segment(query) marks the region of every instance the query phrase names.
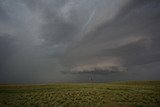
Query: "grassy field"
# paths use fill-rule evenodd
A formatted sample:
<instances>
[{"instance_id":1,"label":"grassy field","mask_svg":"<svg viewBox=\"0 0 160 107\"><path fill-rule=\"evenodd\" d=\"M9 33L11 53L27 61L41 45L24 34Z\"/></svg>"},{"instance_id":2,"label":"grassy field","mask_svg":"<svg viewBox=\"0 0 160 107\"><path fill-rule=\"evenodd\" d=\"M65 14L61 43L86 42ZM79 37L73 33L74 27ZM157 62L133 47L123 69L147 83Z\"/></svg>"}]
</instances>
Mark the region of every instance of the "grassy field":
<instances>
[{"instance_id":1,"label":"grassy field","mask_svg":"<svg viewBox=\"0 0 160 107\"><path fill-rule=\"evenodd\" d=\"M60 84L36 85L4 85L0 85L0 107L133 107L160 107L160 81L137 81L133 82L125 82L103 83L75 83L64 84L60 83Z\"/></svg>"}]
</instances>

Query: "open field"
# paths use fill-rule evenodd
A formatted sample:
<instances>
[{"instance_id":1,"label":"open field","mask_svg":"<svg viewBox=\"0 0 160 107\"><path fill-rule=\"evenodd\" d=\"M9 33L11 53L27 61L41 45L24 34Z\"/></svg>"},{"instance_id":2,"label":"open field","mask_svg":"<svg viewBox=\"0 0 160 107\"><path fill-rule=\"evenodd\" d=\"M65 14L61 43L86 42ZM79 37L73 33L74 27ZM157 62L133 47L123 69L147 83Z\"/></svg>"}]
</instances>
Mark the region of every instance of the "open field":
<instances>
[{"instance_id":1,"label":"open field","mask_svg":"<svg viewBox=\"0 0 160 107\"><path fill-rule=\"evenodd\" d=\"M160 106L160 81L139 81L135 82L126 82L104 83L72 83L66 84L68 83L62 84L62 83L43 85L11 85L0 85L0 107L131 107L129 106L138 107L136 106L141 107L145 106L152 107L156 107Z\"/></svg>"}]
</instances>

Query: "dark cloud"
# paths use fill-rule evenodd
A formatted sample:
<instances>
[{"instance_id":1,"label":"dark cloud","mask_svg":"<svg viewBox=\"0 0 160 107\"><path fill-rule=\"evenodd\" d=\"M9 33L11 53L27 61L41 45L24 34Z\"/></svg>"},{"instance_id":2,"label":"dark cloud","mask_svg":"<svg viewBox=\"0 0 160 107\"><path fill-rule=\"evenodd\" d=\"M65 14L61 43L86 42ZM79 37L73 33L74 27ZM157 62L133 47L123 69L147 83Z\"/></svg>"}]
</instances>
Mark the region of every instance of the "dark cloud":
<instances>
[{"instance_id":1,"label":"dark cloud","mask_svg":"<svg viewBox=\"0 0 160 107\"><path fill-rule=\"evenodd\" d=\"M14 39L8 35L6 34L1 34L0 37L0 54L1 52L0 59L0 71L3 72L4 72L3 69L3 65L4 67L6 62L5 61L9 59L9 58L14 52L14 42L13 44Z\"/></svg>"},{"instance_id":2,"label":"dark cloud","mask_svg":"<svg viewBox=\"0 0 160 107\"><path fill-rule=\"evenodd\" d=\"M0 7L0 17L1 21L5 19L7 15L6 14L4 10L3 11L2 7Z\"/></svg>"},{"instance_id":3,"label":"dark cloud","mask_svg":"<svg viewBox=\"0 0 160 107\"><path fill-rule=\"evenodd\" d=\"M34 82L38 83L53 82L89 82L90 72L94 73L94 80L98 82L126 80L160 79L156 75L159 74L159 69L158 65L160 61L160 30L159 32L160 24L160 0L80 0L52 0L54 1L46 0L17 0L13 1L7 0L0 0L0 76L0 82ZM61 72L66 71L68 72Z\"/></svg>"},{"instance_id":4,"label":"dark cloud","mask_svg":"<svg viewBox=\"0 0 160 107\"><path fill-rule=\"evenodd\" d=\"M156 22L160 22L160 15L158 15L160 10L160 2L155 0L151 1L153 2L147 1L135 1L129 2L129 4L124 6L117 16L111 20L98 26L96 29L84 37L82 41L80 41L71 51L73 52L68 56L73 57L77 58L76 59L79 57L88 60L93 57L94 58L98 56L97 61L101 57L105 58L106 57L117 57L123 60L124 60L124 66L131 65L131 66L137 64L145 64L157 61L159 61L159 48L160 48L158 44L159 37L159 33L158 29L160 25Z\"/></svg>"},{"instance_id":5,"label":"dark cloud","mask_svg":"<svg viewBox=\"0 0 160 107\"><path fill-rule=\"evenodd\" d=\"M47 43L50 42L48 43L52 43L52 45L54 44L58 44L62 43L63 44L70 42L72 40L78 29L76 25L72 22L67 22L63 19L61 18L63 17L58 16L58 13L56 12L48 12L48 13L46 12L45 16L46 20L45 19L46 23L43 25L42 30L43 38L45 39Z\"/></svg>"}]
</instances>

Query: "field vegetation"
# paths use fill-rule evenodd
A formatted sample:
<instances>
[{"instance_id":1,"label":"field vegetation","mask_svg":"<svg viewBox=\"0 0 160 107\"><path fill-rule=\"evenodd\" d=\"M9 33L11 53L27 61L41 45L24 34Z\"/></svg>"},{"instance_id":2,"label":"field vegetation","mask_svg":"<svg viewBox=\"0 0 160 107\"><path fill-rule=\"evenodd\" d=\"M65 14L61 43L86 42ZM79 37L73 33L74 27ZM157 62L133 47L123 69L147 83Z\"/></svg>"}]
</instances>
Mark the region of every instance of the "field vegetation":
<instances>
[{"instance_id":1,"label":"field vegetation","mask_svg":"<svg viewBox=\"0 0 160 107\"><path fill-rule=\"evenodd\" d=\"M131 82L124 82L102 83L60 83L52 84L38 85L20 84L22 85L10 84L0 85L0 107L160 107L160 81L133 81Z\"/></svg>"}]
</instances>

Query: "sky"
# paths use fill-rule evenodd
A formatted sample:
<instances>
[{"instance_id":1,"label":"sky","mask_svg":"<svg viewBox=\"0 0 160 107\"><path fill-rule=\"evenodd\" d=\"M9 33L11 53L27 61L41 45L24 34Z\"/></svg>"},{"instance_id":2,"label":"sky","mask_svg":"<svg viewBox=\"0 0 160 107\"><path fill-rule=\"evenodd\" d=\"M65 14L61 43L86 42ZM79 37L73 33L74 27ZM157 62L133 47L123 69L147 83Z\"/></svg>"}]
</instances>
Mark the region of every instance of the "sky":
<instances>
[{"instance_id":1,"label":"sky","mask_svg":"<svg viewBox=\"0 0 160 107\"><path fill-rule=\"evenodd\" d=\"M92 77L93 82L127 81L130 80L160 80L160 4L160 0L0 0L0 83L43 83L66 82L90 82Z\"/></svg>"}]
</instances>

